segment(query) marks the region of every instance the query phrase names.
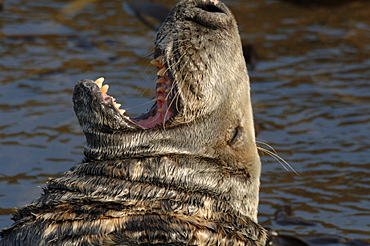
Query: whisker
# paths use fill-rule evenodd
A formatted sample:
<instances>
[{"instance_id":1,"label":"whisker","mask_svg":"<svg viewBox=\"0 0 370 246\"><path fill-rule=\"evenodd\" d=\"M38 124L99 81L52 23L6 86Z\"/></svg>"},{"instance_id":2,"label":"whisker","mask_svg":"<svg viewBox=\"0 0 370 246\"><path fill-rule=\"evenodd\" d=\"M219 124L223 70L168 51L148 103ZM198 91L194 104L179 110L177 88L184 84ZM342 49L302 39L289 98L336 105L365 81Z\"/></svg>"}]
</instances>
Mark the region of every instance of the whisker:
<instances>
[{"instance_id":1,"label":"whisker","mask_svg":"<svg viewBox=\"0 0 370 246\"><path fill-rule=\"evenodd\" d=\"M271 149L272 152L276 154L277 154L277 153L274 148L265 141L261 139L256 138L256 142L262 144L266 146L270 149Z\"/></svg>"},{"instance_id":2,"label":"whisker","mask_svg":"<svg viewBox=\"0 0 370 246\"><path fill-rule=\"evenodd\" d=\"M183 54L182 56L177 59L176 63L172 64L169 66L168 66L167 70L172 69L174 69L176 65L181 64L179 63L183 64L182 69L185 69L186 65L188 61L183 61L183 57L187 54L186 51L191 47L187 47L187 48ZM173 97L173 98L170 103L166 111L164 119L165 119L170 109L170 108L175 101L179 95L179 94L177 91L176 93ZM171 89L170 93L167 94L166 100L168 100L169 95L173 92L174 87L172 86L171 85ZM175 73L181 72L183 71L176 71L174 70ZM171 58L172 57L169 57L167 63L168 63ZM176 108L177 111L180 111L178 110L180 109ZM177 108L177 105L176 106Z\"/></svg>"},{"instance_id":3,"label":"whisker","mask_svg":"<svg viewBox=\"0 0 370 246\"><path fill-rule=\"evenodd\" d=\"M289 171L289 170L293 172L297 175L300 176L300 175L290 164L277 154L276 150L270 145L265 142L266 141L260 140L256 140L257 143L262 144L268 147L269 149L266 149L257 145L257 149L264 153L265 153L272 157L277 161L278 161L281 166L287 171ZM272 150L269 150L270 148Z\"/></svg>"}]
</instances>

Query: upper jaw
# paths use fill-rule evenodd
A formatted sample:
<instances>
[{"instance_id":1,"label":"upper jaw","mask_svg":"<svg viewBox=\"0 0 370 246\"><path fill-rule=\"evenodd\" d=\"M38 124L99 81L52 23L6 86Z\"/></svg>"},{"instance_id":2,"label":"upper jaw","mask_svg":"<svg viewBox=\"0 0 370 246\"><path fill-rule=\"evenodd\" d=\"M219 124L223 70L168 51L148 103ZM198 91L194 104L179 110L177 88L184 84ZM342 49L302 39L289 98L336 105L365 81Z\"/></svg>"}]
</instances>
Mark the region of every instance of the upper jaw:
<instances>
[{"instance_id":1,"label":"upper jaw","mask_svg":"<svg viewBox=\"0 0 370 246\"><path fill-rule=\"evenodd\" d=\"M160 53L155 55L155 59L153 59L150 63L158 68L157 74L156 87L156 101L150 111L136 118L132 119L135 123L139 125L144 129L150 129L160 127L168 127L169 125L170 119L174 117L178 113L177 110L179 108L175 99L176 93L177 90L173 84L173 80L168 67L166 63L165 56Z\"/></svg>"}]
</instances>

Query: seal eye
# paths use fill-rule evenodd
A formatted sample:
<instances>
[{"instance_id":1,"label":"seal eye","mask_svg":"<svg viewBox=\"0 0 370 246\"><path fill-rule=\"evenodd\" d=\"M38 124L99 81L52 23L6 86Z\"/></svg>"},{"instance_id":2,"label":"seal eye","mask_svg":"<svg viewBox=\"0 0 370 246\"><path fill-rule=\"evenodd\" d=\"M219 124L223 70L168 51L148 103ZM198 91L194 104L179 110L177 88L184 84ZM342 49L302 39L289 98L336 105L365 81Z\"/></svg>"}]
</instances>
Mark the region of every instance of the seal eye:
<instances>
[{"instance_id":1,"label":"seal eye","mask_svg":"<svg viewBox=\"0 0 370 246\"><path fill-rule=\"evenodd\" d=\"M228 140L227 144L230 146L234 145L237 141L241 134L241 130L239 125L238 127L235 128L233 134L233 136L229 139L231 140Z\"/></svg>"}]
</instances>

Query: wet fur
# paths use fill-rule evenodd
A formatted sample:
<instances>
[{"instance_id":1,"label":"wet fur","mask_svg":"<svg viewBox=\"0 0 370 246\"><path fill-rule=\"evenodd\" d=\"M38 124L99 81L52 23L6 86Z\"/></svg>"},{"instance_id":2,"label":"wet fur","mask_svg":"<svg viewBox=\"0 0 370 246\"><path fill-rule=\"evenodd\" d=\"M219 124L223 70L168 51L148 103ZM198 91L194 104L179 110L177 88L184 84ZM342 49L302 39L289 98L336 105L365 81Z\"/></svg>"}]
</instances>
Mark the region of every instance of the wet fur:
<instances>
[{"instance_id":1,"label":"wet fur","mask_svg":"<svg viewBox=\"0 0 370 246\"><path fill-rule=\"evenodd\" d=\"M249 91L249 82L235 20L229 10L222 3L212 4L219 1L183 0L175 7L158 33L156 44L156 56L163 54L170 74L174 81L173 89L176 94L174 104L179 113L162 126L145 130L117 115L113 108L103 102L97 85L88 79L77 83L74 93L75 112L86 136L85 161L75 166L57 178L50 181L44 189L44 193L31 204L17 210L14 216L15 223L2 231L0 245L231 245L265 245L266 232L257 222L257 216L260 163L254 136L253 119Z\"/></svg>"}]
</instances>

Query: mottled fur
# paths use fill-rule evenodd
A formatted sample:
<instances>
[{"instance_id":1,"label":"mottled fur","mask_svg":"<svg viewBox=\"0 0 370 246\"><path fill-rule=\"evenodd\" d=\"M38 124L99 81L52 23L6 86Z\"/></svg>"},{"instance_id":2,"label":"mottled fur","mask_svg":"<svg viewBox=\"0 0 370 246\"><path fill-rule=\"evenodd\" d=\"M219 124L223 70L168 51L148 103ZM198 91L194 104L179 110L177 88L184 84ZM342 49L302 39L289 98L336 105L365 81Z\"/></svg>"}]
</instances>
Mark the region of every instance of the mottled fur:
<instances>
[{"instance_id":1,"label":"mottled fur","mask_svg":"<svg viewBox=\"0 0 370 246\"><path fill-rule=\"evenodd\" d=\"M242 53L236 22L228 9L217 1L183 0L172 11L157 36L155 56L164 55L169 76L173 79L173 89L176 94L172 107L177 111L176 115L161 126L145 130L118 114L114 108L103 100L97 85L88 79L77 83L74 93L75 112L86 136L85 161L75 166L57 178L50 181L41 196L26 207L18 209L14 216L15 223L2 231L0 245L202 245L264 245L266 238L265 230L257 223L257 216L260 164L254 136L252 112L249 91L249 81Z\"/></svg>"}]
</instances>

